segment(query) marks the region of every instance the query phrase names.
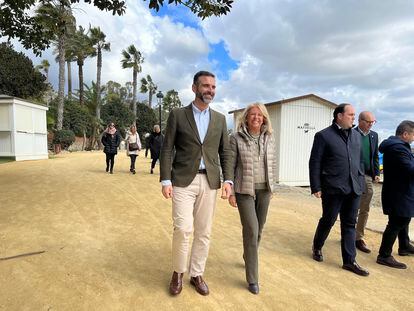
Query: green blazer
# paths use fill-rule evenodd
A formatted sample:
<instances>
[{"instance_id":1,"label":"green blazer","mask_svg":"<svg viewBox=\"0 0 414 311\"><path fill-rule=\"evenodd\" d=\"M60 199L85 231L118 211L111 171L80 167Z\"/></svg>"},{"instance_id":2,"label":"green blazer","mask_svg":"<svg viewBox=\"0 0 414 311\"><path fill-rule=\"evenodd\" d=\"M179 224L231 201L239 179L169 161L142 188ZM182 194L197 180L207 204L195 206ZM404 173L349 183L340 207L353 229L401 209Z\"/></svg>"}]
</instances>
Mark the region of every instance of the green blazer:
<instances>
[{"instance_id":1,"label":"green blazer","mask_svg":"<svg viewBox=\"0 0 414 311\"><path fill-rule=\"evenodd\" d=\"M210 120L207 132L203 143L201 143L194 117L191 104L188 106L172 110L169 116L165 133L165 137L161 151L160 162L160 180L171 180L174 186L185 187L189 185L195 177L199 169L201 157L203 157L206 168L208 181L211 188L216 189L220 188L220 165L223 172L224 180L230 180L230 164L231 150L229 146L228 136L226 122L224 115L215 111L210 108Z\"/></svg>"}]
</instances>

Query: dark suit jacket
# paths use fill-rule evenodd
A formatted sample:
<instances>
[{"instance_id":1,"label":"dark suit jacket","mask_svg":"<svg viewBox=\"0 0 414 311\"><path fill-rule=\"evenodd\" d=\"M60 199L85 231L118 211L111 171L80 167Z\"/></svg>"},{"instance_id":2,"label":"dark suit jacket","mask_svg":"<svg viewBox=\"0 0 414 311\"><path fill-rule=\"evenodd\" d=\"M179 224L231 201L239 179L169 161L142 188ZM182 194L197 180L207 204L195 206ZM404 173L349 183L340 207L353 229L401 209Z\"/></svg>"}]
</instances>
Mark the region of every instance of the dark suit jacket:
<instances>
[{"instance_id":1,"label":"dark suit jacket","mask_svg":"<svg viewBox=\"0 0 414 311\"><path fill-rule=\"evenodd\" d=\"M371 176L374 180L375 176L380 176L379 160L378 151L378 134L374 131L371 130L368 135L370 144L370 160L371 172ZM354 130L358 132L361 135L363 135L360 131L358 127L355 127Z\"/></svg>"},{"instance_id":2,"label":"dark suit jacket","mask_svg":"<svg viewBox=\"0 0 414 311\"><path fill-rule=\"evenodd\" d=\"M382 190L382 203L384 215L396 215L402 217L414 217L414 156L411 152L410 145L399 138L400 137L392 136L382 142L379 149L383 154L384 180Z\"/></svg>"},{"instance_id":3,"label":"dark suit jacket","mask_svg":"<svg viewBox=\"0 0 414 311\"><path fill-rule=\"evenodd\" d=\"M220 163L223 171L224 180L230 180L230 163L231 151L229 145L226 121L224 116L210 108L210 120L207 132L203 142L201 143L194 117L191 104L185 107L172 110L168 118L164 142L161 150L160 165L160 180L171 180L174 186L185 187L191 183L198 171L201 159L203 157L207 172L207 177L209 184L212 189L216 189L220 188Z\"/></svg>"},{"instance_id":4,"label":"dark suit jacket","mask_svg":"<svg viewBox=\"0 0 414 311\"><path fill-rule=\"evenodd\" d=\"M347 194L354 193L360 196L364 190L364 174L362 169L363 161L362 163L361 141L360 134L353 130L349 130L349 136L347 140L342 137L340 130L336 124L332 125L320 131L315 134L314 141L309 162L310 184L312 193L319 192L330 194Z\"/></svg>"}]
</instances>

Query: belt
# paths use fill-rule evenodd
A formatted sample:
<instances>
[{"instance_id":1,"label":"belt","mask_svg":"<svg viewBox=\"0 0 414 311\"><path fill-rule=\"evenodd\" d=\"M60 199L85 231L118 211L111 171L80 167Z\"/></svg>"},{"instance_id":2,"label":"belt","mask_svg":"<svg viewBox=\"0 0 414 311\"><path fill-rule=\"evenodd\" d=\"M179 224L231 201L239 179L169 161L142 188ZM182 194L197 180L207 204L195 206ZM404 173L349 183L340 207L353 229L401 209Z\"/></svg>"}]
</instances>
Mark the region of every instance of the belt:
<instances>
[{"instance_id":1,"label":"belt","mask_svg":"<svg viewBox=\"0 0 414 311\"><path fill-rule=\"evenodd\" d=\"M199 169L198 172L198 174L207 174L207 173L206 169Z\"/></svg>"}]
</instances>

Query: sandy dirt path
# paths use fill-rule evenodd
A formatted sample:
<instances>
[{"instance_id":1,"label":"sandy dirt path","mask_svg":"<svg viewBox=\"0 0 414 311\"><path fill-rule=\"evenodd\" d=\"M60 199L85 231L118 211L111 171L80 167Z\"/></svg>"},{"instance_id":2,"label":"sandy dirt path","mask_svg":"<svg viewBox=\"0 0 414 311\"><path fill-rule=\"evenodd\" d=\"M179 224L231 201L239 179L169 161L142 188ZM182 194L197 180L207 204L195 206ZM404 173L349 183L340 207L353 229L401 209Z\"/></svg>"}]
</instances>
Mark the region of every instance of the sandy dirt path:
<instances>
[{"instance_id":1,"label":"sandy dirt path","mask_svg":"<svg viewBox=\"0 0 414 311\"><path fill-rule=\"evenodd\" d=\"M171 274L171 202L162 198L158 181L158 166L153 176L149 174L150 160L140 156L137 162L137 175L128 173L129 160L122 151L116 158L115 175L110 175L104 171L104 154L100 152L79 152L59 155L50 160L5 163L0 165L0 257L4 258L35 252L41 253L4 260L0 260L0 310L330 310L414 310L414 257L396 257L410 267L406 270L397 270L378 265L375 261L381 238L379 233L368 230L366 240L374 250L371 254L358 254L357 261L372 273L368 278L359 277L341 268L339 225L335 225L324 248L325 261L319 264L311 259L310 252L314 231L321 212L320 201L311 197L304 188L283 188L273 197L261 244L260 257L260 294L256 296L249 293L246 288L242 255L241 227L238 213L225 201L218 199L209 258L205 276L211 292L207 297L199 296L190 285L186 275L183 292L177 297L169 297L168 285ZM381 224L385 223L385 219L379 211L376 216Z\"/></svg>"}]
</instances>

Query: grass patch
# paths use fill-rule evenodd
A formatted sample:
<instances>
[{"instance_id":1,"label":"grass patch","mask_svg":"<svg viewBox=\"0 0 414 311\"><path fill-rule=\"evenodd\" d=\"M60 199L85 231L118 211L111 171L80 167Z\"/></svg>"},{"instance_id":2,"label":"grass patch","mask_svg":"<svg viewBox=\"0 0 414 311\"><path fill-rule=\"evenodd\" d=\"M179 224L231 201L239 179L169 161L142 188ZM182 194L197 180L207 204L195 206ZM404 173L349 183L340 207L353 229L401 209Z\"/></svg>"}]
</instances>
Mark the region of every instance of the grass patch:
<instances>
[{"instance_id":1,"label":"grass patch","mask_svg":"<svg viewBox=\"0 0 414 311\"><path fill-rule=\"evenodd\" d=\"M14 158L0 157L0 164L11 162L12 162L16 160Z\"/></svg>"}]
</instances>

